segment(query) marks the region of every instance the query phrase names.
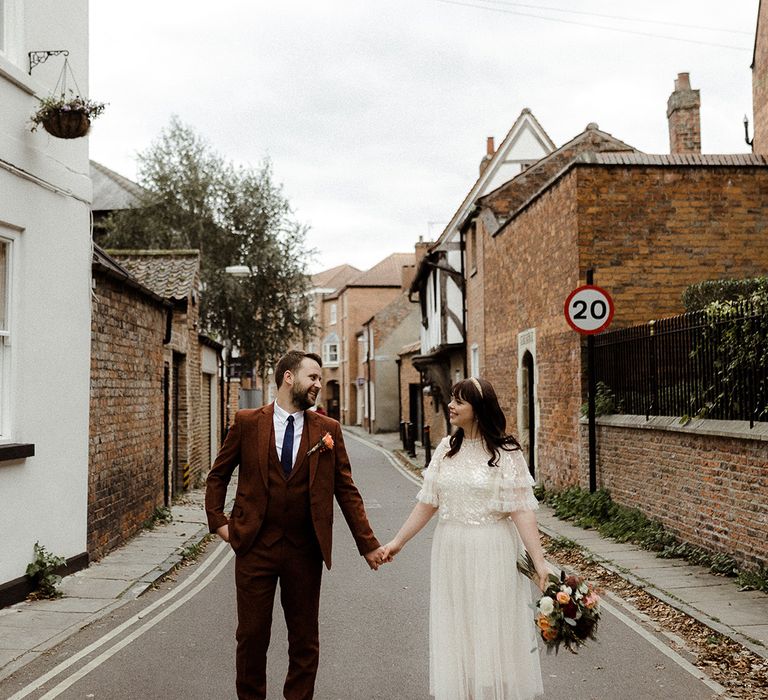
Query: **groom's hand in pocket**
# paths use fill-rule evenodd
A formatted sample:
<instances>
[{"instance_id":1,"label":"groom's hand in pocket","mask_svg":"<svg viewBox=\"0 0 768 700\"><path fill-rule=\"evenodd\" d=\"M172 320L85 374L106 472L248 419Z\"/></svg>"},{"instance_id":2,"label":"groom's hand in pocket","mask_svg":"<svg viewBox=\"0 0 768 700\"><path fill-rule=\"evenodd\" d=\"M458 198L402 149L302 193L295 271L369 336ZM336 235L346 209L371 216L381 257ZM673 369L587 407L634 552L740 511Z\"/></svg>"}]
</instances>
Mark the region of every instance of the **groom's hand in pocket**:
<instances>
[{"instance_id":1,"label":"groom's hand in pocket","mask_svg":"<svg viewBox=\"0 0 768 700\"><path fill-rule=\"evenodd\" d=\"M216 532L219 537L225 542L229 542L230 537L229 536L229 528L228 523L217 528Z\"/></svg>"}]
</instances>

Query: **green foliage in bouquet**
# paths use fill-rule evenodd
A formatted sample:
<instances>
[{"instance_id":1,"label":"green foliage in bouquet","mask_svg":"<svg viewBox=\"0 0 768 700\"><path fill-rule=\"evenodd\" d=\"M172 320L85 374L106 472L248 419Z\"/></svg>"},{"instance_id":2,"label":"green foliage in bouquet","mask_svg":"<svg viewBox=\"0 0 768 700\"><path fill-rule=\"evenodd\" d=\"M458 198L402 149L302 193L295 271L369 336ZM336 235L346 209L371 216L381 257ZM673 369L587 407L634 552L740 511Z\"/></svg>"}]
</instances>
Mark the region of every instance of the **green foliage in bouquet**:
<instances>
[{"instance_id":1,"label":"green foliage in bouquet","mask_svg":"<svg viewBox=\"0 0 768 700\"><path fill-rule=\"evenodd\" d=\"M597 627L600 618L599 603L600 598L593 585L582 578L574 575L568 576L562 571L560 577L550 573L548 580L548 586L536 604L535 623L548 652L558 653L561 645L573 654L590 639L596 639ZM530 555L526 550L524 558L520 559L517 564L519 571L529 578L534 579L535 569Z\"/></svg>"}]
</instances>

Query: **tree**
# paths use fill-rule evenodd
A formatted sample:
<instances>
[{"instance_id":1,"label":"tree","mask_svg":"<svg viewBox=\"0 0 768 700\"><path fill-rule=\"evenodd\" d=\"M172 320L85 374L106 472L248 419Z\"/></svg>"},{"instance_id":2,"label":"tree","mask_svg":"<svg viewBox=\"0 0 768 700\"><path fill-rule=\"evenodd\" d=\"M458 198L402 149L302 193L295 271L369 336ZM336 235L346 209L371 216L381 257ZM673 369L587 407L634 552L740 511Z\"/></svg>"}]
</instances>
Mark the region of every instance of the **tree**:
<instances>
[{"instance_id":1,"label":"tree","mask_svg":"<svg viewBox=\"0 0 768 700\"><path fill-rule=\"evenodd\" d=\"M280 187L273 182L270 164L266 161L257 169L237 167L223 159L192 129L174 116L156 141L139 156L139 181L146 193L137 206L115 213L108 224L104 246L114 248L199 249L201 256L201 280L203 284L201 322L206 332L231 342L246 362L263 375L292 341L305 342L312 330L306 294L309 284L307 266L313 253L306 248L306 227L293 220L290 206ZM244 264L252 271L248 277L236 278L226 273L225 267Z\"/></svg>"}]
</instances>

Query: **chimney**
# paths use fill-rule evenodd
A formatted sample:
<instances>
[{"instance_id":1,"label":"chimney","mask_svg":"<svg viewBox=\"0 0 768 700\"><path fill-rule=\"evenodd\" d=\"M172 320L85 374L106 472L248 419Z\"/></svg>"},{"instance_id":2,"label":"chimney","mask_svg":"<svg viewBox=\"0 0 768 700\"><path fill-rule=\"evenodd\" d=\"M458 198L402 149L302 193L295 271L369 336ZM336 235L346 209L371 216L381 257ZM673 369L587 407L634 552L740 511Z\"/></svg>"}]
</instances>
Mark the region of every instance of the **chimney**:
<instances>
[{"instance_id":1,"label":"chimney","mask_svg":"<svg viewBox=\"0 0 768 700\"><path fill-rule=\"evenodd\" d=\"M700 101L699 90L691 90L689 73L680 73L675 81L675 89L668 99L667 113L670 139L670 153L675 154L701 154Z\"/></svg>"},{"instance_id":2,"label":"chimney","mask_svg":"<svg viewBox=\"0 0 768 700\"><path fill-rule=\"evenodd\" d=\"M479 170L480 176L484 172L493 157L495 153L494 137L492 136L487 137L486 153L481 160Z\"/></svg>"}]
</instances>

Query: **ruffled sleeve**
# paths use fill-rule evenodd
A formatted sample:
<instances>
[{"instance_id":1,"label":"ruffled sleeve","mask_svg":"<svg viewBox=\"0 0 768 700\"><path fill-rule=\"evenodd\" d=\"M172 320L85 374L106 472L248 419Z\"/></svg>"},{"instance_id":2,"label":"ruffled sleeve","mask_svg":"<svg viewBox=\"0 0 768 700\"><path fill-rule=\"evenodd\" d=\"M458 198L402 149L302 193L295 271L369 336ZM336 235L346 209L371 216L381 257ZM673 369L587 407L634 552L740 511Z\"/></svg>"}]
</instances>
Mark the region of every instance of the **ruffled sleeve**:
<instances>
[{"instance_id":1,"label":"ruffled sleeve","mask_svg":"<svg viewBox=\"0 0 768 700\"><path fill-rule=\"evenodd\" d=\"M438 507L439 503L437 487L437 477L440 463L447 452L449 448L449 438L445 437L438 445L427 468L423 473L423 482L422 487L416 497L416 501Z\"/></svg>"},{"instance_id":2,"label":"ruffled sleeve","mask_svg":"<svg viewBox=\"0 0 768 700\"><path fill-rule=\"evenodd\" d=\"M492 488L491 508L501 513L510 513L518 511L537 510L539 505L532 488L535 482L529 471L525 458L520 450L508 452L504 451L499 461L499 466L494 469Z\"/></svg>"}]
</instances>

